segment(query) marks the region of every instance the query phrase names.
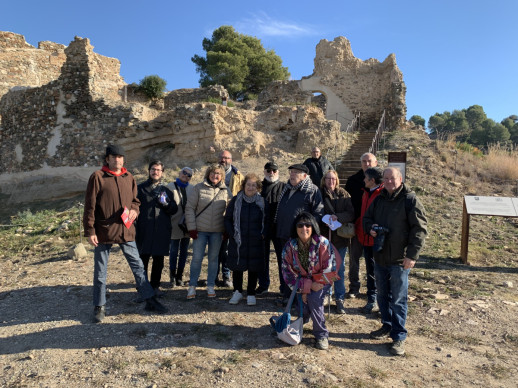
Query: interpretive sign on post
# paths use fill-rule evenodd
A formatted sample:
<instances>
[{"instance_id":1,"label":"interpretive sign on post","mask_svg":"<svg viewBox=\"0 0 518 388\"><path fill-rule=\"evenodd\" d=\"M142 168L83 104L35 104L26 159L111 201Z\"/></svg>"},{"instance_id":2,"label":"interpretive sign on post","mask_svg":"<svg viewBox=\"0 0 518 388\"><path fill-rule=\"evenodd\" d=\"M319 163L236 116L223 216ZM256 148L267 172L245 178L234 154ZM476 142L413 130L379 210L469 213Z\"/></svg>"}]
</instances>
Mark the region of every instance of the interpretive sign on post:
<instances>
[{"instance_id":1,"label":"interpretive sign on post","mask_svg":"<svg viewBox=\"0 0 518 388\"><path fill-rule=\"evenodd\" d=\"M468 251L470 215L484 215L491 216L514 217L518 217L518 198L481 196L464 196L463 207L462 230L461 251L460 255L464 264L468 264Z\"/></svg>"},{"instance_id":2,"label":"interpretive sign on post","mask_svg":"<svg viewBox=\"0 0 518 388\"><path fill-rule=\"evenodd\" d=\"M405 152L388 152L388 166L391 167L396 167L401 171L402 179L403 177L403 182L405 182L406 176L406 169L407 153Z\"/></svg>"}]
</instances>

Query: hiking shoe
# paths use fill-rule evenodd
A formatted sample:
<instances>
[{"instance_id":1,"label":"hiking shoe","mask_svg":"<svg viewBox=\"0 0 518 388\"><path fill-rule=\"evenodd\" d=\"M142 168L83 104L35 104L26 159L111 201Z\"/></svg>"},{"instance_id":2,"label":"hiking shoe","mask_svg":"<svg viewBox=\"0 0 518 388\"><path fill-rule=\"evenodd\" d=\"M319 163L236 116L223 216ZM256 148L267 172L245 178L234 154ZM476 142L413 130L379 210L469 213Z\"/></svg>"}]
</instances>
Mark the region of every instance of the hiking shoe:
<instances>
[{"instance_id":1,"label":"hiking shoe","mask_svg":"<svg viewBox=\"0 0 518 388\"><path fill-rule=\"evenodd\" d=\"M147 311L151 311L157 313L165 313L168 311L166 307L157 300L155 296L150 298L146 299L146 303L145 310Z\"/></svg>"},{"instance_id":2,"label":"hiking shoe","mask_svg":"<svg viewBox=\"0 0 518 388\"><path fill-rule=\"evenodd\" d=\"M385 326L380 327L382 328L370 332L369 337L372 339L383 339L388 338L391 330L392 329Z\"/></svg>"},{"instance_id":3,"label":"hiking shoe","mask_svg":"<svg viewBox=\"0 0 518 388\"><path fill-rule=\"evenodd\" d=\"M242 293L237 290L233 293L233 295L229 301L229 304L236 305L238 304L241 299L243 299L243 297Z\"/></svg>"},{"instance_id":4,"label":"hiking shoe","mask_svg":"<svg viewBox=\"0 0 518 388\"><path fill-rule=\"evenodd\" d=\"M215 294L214 286L208 286L207 289L207 296L210 298L212 298L216 297L216 292Z\"/></svg>"},{"instance_id":5,"label":"hiking shoe","mask_svg":"<svg viewBox=\"0 0 518 388\"><path fill-rule=\"evenodd\" d=\"M346 312L344 305L344 301L342 299L338 299L335 301L336 307L336 313L339 314L345 314Z\"/></svg>"},{"instance_id":6,"label":"hiking shoe","mask_svg":"<svg viewBox=\"0 0 518 388\"><path fill-rule=\"evenodd\" d=\"M377 302L369 302L362 308L362 312L365 314L369 314L374 313L379 311L379 308Z\"/></svg>"},{"instance_id":7,"label":"hiking shoe","mask_svg":"<svg viewBox=\"0 0 518 388\"><path fill-rule=\"evenodd\" d=\"M224 278L222 283L223 283L222 287L231 288L233 288L233 284L231 280L229 279L231 278Z\"/></svg>"},{"instance_id":8,"label":"hiking shoe","mask_svg":"<svg viewBox=\"0 0 518 388\"><path fill-rule=\"evenodd\" d=\"M253 295L248 295L247 298L247 304L248 306L252 306L256 305L256 297Z\"/></svg>"},{"instance_id":9,"label":"hiking shoe","mask_svg":"<svg viewBox=\"0 0 518 388\"><path fill-rule=\"evenodd\" d=\"M188 288L187 299L194 299L196 296L196 288L193 286L191 286Z\"/></svg>"},{"instance_id":10,"label":"hiking shoe","mask_svg":"<svg viewBox=\"0 0 518 388\"><path fill-rule=\"evenodd\" d=\"M328 338L319 338L321 339L316 339L315 346L317 349L322 350L327 350L329 346L328 342Z\"/></svg>"},{"instance_id":11,"label":"hiking shoe","mask_svg":"<svg viewBox=\"0 0 518 388\"><path fill-rule=\"evenodd\" d=\"M404 340L395 340L391 345L389 350L392 355L401 356L403 356L405 353L404 344Z\"/></svg>"},{"instance_id":12,"label":"hiking shoe","mask_svg":"<svg viewBox=\"0 0 518 388\"><path fill-rule=\"evenodd\" d=\"M359 292L349 292L345 294L345 298L348 299L354 299L358 297L359 296Z\"/></svg>"},{"instance_id":13,"label":"hiking shoe","mask_svg":"<svg viewBox=\"0 0 518 388\"><path fill-rule=\"evenodd\" d=\"M175 281L175 285L178 286L184 286L184 283L181 278L176 278Z\"/></svg>"},{"instance_id":14,"label":"hiking shoe","mask_svg":"<svg viewBox=\"0 0 518 388\"><path fill-rule=\"evenodd\" d=\"M260 287L260 285L256 290L256 295L262 295L268 293L269 289L269 288Z\"/></svg>"},{"instance_id":15,"label":"hiking shoe","mask_svg":"<svg viewBox=\"0 0 518 388\"><path fill-rule=\"evenodd\" d=\"M100 323L105 317L105 307L104 305L102 306L95 306L94 309L94 320L96 323Z\"/></svg>"}]
</instances>

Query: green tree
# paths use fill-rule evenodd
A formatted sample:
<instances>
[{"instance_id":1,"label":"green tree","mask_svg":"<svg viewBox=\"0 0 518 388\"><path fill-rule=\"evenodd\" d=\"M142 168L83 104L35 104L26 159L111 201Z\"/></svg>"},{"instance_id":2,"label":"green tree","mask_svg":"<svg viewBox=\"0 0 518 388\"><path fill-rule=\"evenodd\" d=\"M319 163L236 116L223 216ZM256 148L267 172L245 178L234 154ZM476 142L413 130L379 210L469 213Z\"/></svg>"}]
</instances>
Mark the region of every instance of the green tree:
<instances>
[{"instance_id":1,"label":"green tree","mask_svg":"<svg viewBox=\"0 0 518 388\"><path fill-rule=\"evenodd\" d=\"M162 98L164 93L167 82L163 79L157 75L149 75L140 80L139 85L139 89L149 98Z\"/></svg>"},{"instance_id":2,"label":"green tree","mask_svg":"<svg viewBox=\"0 0 518 388\"><path fill-rule=\"evenodd\" d=\"M205 57L194 55L191 59L196 66L196 70L200 75L199 84L203 87L218 84L224 86L228 91L231 97L235 99L244 98L248 93L257 94L271 81L288 79L290 74L287 68L282 66L282 59L272 50L266 51L258 38L236 32L232 26L222 26L212 32L212 39L204 38L202 44L203 49L206 53Z\"/></svg>"},{"instance_id":3,"label":"green tree","mask_svg":"<svg viewBox=\"0 0 518 388\"><path fill-rule=\"evenodd\" d=\"M419 125L424 127L425 125L425 119L418 115L413 115L410 119L409 121L413 122L414 124Z\"/></svg>"}]
</instances>

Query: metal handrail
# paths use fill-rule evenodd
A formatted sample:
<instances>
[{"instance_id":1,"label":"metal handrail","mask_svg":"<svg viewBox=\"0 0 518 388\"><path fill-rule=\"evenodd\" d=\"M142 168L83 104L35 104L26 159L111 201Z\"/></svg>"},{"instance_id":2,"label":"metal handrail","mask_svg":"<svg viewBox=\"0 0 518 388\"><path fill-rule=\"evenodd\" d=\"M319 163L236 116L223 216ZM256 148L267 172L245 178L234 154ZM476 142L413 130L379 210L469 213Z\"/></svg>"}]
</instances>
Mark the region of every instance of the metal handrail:
<instances>
[{"instance_id":1,"label":"metal handrail","mask_svg":"<svg viewBox=\"0 0 518 388\"><path fill-rule=\"evenodd\" d=\"M384 110L377 129L372 141L371 145L369 149L369 153L376 155L379 149L379 143L385 129L385 110Z\"/></svg>"},{"instance_id":2,"label":"metal handrail","mask_svg":"<svg viewBox=\"0 0 518 388\"><path fill-rule=\"evenodd\" d=\"M350 134L359 131L360 119L360 112L358 112L344 130L341 128L340 132L341 140L337 141L332 147L327 149L326 153L326 157L329 161L329 156L334 154L334 163L332 163L335 168L338 163L339 158L344 152L344 148L347 150L350 142Z\"/></svg>"}]
</instances>

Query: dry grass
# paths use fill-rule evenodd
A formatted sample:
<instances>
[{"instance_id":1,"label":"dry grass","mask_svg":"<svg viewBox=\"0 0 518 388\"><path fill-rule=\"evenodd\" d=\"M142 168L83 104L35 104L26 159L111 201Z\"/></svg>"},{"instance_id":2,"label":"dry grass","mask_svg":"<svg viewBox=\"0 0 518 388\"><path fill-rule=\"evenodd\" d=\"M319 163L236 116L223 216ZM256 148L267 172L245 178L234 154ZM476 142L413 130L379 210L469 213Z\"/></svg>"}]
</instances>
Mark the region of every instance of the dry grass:
<instances>
[{"instance_id":1,"label":"dry grass","mask_svg":"<svg viewBox=\"0 0 518 388\"><path fill-rule=\"evenodd\" d=\"M498 178L506 180L518 180L518 147L512 147L510 149L497 144L489 146L488 153L484 158L484 165L490 174Z\"/></svg>"}]
</instances>

